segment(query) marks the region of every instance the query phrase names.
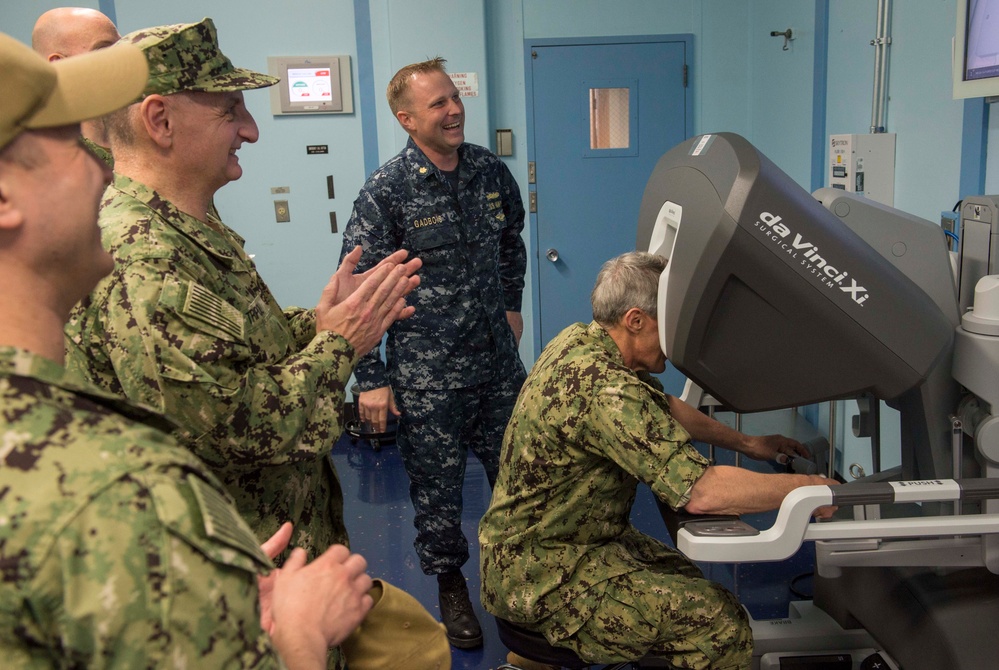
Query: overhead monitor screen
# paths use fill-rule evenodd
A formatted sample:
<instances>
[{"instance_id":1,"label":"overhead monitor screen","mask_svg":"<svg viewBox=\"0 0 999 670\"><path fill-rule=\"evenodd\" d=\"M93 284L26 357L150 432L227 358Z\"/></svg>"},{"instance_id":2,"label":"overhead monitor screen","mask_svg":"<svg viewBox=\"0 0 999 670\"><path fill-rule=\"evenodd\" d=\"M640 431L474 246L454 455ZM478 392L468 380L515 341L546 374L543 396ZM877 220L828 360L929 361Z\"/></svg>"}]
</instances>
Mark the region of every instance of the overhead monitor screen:
<instances>
[{"instance_id":1,"label":"overhead monitor screen","mask_svg":"<svg viewBox=\"0 0 999 670\"><path fill-rule=\"evenodd\" d=\"M966 52L965 59L965 80L973 80L999 76L999 3L995 0L970 0L968 7Z\"/></svg>"}]
</instances>

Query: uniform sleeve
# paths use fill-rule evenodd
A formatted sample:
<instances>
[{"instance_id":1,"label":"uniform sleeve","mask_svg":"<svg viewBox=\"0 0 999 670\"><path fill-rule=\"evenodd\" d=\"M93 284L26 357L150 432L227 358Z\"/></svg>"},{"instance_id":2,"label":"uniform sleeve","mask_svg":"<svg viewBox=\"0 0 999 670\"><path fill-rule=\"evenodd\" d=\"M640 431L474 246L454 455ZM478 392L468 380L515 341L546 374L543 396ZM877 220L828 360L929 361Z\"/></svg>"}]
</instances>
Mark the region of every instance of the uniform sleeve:
<instances>
[{"instance_id":1,"label":"uniform sleeve","mask_svg":"<svg viewBox=\"0 0 999 670\"><path fill-rule=\"evenodd\" d=\"M170 475L128 476L105 489L60 533L52 551L45 557L27 595L30 619L24 635L55 654L54 667L152 668L157 667L212 667L273 668L282 666L265 632L260 627L256 573L265 566L228 543L207 535L201 508L191 487L175 472Z\"/></svg>"},{"instance_id":2,"label":"uniform sleeve","mask_svg":"<svg viewBox=\"0 0 999 670\"><path fill-rule=\"evenodd\" d=\"M608 387L597 394L593 401L590 428L595 439L600 440L604 452L622 468L650 486L654 494L675 509L684 505L689 501L691 487L707 468L708 462L692 445L688 434L658 401L655 393L644 384L637 382ZM667 403L666 398L662 395L662 403Z\"/></svg>"},{"instance_id":3,"label":"uniform sleeve","mask_svg":"<svg viewBox=\"0 0 999 670\"><path fill-rule=\"evenodd\" d=\"M503 203L507 224L508 224L501 237L499 269L504 298L504 307L506 311L521 312L522 295L525 284L526 260L526 247L521 235L524 227L525 213L519 187L505 163L500 162L501 180L503 187Z\"/></svg>"},{"instance_id":4,"label":"uniform sleeve","mask_svg":"<svg viewBox=\"0 0 999 670\"><path fill-rule=\"evenodd\" d=\"M362 246L362 256L355 272L365 272L399 248L398 243L392 232L392 218L388 206L379 200L373 186L373 182L369 181L361 191L355 202L352 214L344 231L343 243L340 260L357 246ZM373 347L371 351L361 357L354 371L355 376L362 391L367 391L389 385L384 361L381 356L380 347Z\"/></svg>"},{"instance_id":5,"label":"uniform sleeve","mask_svg":"<svg viewBox=\"0 0 999 670\"><path fill-rule=\"evenodd\" d=\"M299 307L290 307L284 310L284 314L289 326L292 330L294 341L299 349L306 347L315 337L317 333L316 328L315 309L307 309Z\"/></svg>"},{"instance_id":6,"label":"uniform sleeve","mask_svg":"<svg viewBox=\"0 0 999 670\"><path fill-rule=\"evenodd\" d=\"M213 301L212 294L190 296L199 289L164 261L150 260L130 264L119 273L92 333L108 357L125 397L148 404L174 419L182 428L184 441L213 468L250 469L315 458L316 454L328 449L342 432L345 389L356 356L347 340L332 332L317 333L306 346L279 359L261 351L237 325L240 314L233 315L233 324L217 318L208 322L198 316L198 305ZM286 325L272 333L256 334L256 343L288 337ZM285 316L278 313L251 327L266 329Z\"/></svg>"}]
</instances>

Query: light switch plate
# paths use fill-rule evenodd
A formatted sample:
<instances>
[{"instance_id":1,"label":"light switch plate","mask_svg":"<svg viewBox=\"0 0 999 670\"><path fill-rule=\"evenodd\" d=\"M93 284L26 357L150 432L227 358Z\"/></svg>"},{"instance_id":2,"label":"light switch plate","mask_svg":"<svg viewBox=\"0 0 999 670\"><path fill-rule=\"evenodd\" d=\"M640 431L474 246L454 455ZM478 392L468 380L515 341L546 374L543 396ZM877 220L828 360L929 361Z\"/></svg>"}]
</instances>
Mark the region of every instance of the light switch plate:
<instances>
[{"instance_id":1,"label":"light switch plate","mask_svg":"<svg viewBox=\"0 0 999 670\"><path fill-rule=\"evenodd\" d=\"M274 203L276 222L281 223L286 222L290 222L290 215L289 204L287 200L275 200Z\"/></svg>"}]
</instances>

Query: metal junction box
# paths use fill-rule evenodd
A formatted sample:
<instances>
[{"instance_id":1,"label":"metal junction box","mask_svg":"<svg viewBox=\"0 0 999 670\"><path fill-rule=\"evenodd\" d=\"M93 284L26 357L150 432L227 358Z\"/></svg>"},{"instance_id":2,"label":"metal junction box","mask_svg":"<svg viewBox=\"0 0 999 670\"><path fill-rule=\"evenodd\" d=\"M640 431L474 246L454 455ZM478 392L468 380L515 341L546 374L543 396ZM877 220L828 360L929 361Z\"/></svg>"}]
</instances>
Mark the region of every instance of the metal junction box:
<instances>
[{"instance_id":1,"label":"metal junction box","mask_svg":"<svg viewBox=\"0 0 999 670\"><path fill-rule=\"evenodd\" d=\"M829 167L827 180L830 187L837 188L862 195L885 205L893 206L894 194L895 159L896 134L880 133L878 134L840 134L830 135Z\"/></svg>"}]
</instances>

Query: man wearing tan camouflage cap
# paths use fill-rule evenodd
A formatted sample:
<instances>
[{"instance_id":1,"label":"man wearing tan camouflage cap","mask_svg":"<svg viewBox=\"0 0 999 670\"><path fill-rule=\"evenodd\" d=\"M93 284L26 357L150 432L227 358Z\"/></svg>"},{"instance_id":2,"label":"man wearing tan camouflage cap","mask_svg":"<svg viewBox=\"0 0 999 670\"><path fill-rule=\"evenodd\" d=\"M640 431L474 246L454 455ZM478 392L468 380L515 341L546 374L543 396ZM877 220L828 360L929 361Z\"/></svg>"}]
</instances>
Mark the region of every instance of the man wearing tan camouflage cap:
<instances>
[{"instance_id":1,"label":"man wearing tan camouflage cap","mask_svg":"<svg viewBox=\"0 0 999 670\"><path fill-rule=\"evenodd\" d=\"M213 21L205 21L139 30L121 39L142 49L150 65L150 80L141 100L107 119L117 175L105 195L100 214L103 242L115 258L117 268L75 309L67 329L68 368L105 390L154 406L180 424L175 435L219 475L258 538L270 536L285 519L295 524L293 543L314 556L331 544L346 543L340 485L328 455L342 431L345 385L358 358L376 344L390 324L413 313L402 296L418 284L419 260L405 261L407 252L395 253L366 275L351 275L361 253L356 248L326 286L316 309L280 309L244 248L244 240L209 211L215 191L243 174L236 151L258 139L258 129L243 100L243 91L273 85L276 78L234 66L220 50ZM353 290L365 277L380 282L376 292L363 295Z\"/></svg>"},{"instance_id":2,"label":"man wearing tan camouflage cap","mask_svg":"<svg viewBox=\"0 0 999 670\"><path fill-rule=\"evenodd\" d=\"M345 638L373 606L364 560L340 545L306 566L304 552L296 551L282 569L256 581L291 536L287 524L262 549L206 466L167 434L171 424L147 409L70 382L63 371L63 326L73 305L112 267L112 258L102 247L96 209L112 172L80 143L80 121L109 112L137 98L147 78L147 63L138 49L125 45L51 64L14 39L0 34L0 287L0 520L0 655L4 667L281 667L275 648L291 668L321 668L327 664L327 647ZM375 291L374 281L360 290Z\"/></svg>"}]
</instances>

